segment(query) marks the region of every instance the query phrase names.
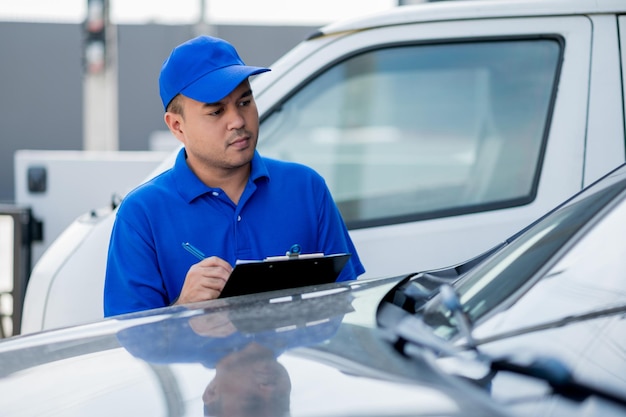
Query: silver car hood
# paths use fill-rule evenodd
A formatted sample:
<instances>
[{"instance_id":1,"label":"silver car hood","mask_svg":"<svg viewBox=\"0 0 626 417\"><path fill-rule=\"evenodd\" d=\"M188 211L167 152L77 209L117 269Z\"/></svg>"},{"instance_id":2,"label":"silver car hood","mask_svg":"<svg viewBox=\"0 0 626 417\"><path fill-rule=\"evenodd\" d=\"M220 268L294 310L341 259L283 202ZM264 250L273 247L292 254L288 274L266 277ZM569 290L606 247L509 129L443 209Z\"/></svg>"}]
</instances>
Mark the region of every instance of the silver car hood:
<instances>
[{"instance_id":1,"label":"silver car hood","mask_svg":"<svg viewBox=\"0 0 626 417\"><path fill-rule=\"evenodd\" d=\"M376 307L387 291L404 277L395 277L333 284L303 290L267 293L125 315L90 324L16 337L0 342L0 409L5 416L60 416L107 415L198 416L215 414L220 407L232 415L351 416L409 416L506 415L493 404L483 392L457 379L438 372L428 360L408 360L395 352L392 346L382 338L375 321Z\"/></svg>"}]
</instances>

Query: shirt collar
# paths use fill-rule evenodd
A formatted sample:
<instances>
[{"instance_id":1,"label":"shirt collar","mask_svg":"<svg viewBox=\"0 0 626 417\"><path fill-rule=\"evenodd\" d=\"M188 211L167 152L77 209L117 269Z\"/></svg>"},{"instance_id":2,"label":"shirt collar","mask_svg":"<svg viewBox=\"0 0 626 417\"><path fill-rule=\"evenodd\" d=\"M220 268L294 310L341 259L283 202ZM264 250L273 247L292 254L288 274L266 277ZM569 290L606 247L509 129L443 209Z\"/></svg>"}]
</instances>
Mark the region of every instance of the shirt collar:
<instances>
[{"instance_id":1,"label":"shirt collar","mask_svg":"<svg viewBox=\"0 0 626 417\"><path fill-rule=\"evenodd\" d=\"M198 197L209 192L222 191L219 189L207 186L196 176L186 163L186 151L184 147L178 153L172 172L178 193L189 203ZM261 178L270 178L266 165L263 159L256 150L251 163L251 173L248 183L255 182Z\"/></svg>"}]
</instances>

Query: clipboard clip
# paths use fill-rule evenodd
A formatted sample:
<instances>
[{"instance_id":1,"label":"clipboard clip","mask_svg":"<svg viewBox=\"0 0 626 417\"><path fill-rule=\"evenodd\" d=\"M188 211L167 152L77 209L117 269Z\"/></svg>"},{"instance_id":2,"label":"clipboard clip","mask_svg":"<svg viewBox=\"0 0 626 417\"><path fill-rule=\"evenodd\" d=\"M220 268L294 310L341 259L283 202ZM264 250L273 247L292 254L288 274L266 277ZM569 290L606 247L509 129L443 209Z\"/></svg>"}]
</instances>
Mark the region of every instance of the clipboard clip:
<instances>
[{"instance_id":1,"label":"clipboard clip","mask_svg":"<svg viewBox=\"0 0 626 417\"><path fill-rule=\"evenodd\" d=\"M297 258L301 253L301 246L298 244L293 244L290 249L286 252L286 256L287 256L290 258Z\"/></svg>"}]
</instances>

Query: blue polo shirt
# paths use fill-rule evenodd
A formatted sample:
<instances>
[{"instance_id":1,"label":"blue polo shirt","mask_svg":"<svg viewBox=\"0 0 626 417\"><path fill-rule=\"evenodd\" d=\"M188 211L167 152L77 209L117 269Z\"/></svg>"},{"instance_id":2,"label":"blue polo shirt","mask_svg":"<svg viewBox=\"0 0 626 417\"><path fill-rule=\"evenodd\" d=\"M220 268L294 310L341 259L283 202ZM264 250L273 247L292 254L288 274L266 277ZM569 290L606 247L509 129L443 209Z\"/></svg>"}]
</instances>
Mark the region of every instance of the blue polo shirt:
<instances>
[{"instance_id":1,"label":"blue polo shirt","mask_svg":"<svg viewBox=\"0 0 626 417\"><path fill-rule=\"evenodd\" d=\"M188 322L189 317L170 318L166 320L144 324L123 329L116 334L121 345L134 356L149 362L161 364L174 363L201 363L208 368L213 368L225 357L244 348L249 344L256 343L261 345L274 352L276 358L285 351L298 347L315 345L331 338L337 332L343 316L336 316L325 320L321 320L302 326L293 325L280 330L270 329L261 331L249 332L238 330L231 334L221 337L202 336L193 331Z\"/></svg>"},{"instance_id":2,"label":"blue polo shirt","mask_svg":"<svg viewBox=\"0 0 626 417\"><path fill-rule=\"evenodd\" d=\"M104 315L108 316L166 306L174 302L179 295L188 269L199 260L183 249L182 242L189 242L207 256L215 255L234 265L237 260L259 260L271 256L284 255L293 244L300 244L303 253L321 252L328 254L347 252L353 255L336 281L356 279L364 270L341 216L322 177L312 169L300 164L263 158L256 151L251 164L251 175L238 204L234 204L221 189L208 187L190 170L186 162L186 153L184 147L178 155L174 167L136 188L125 197L118 208L109 246L104 293Z\"/></svg>"}]
</instances>

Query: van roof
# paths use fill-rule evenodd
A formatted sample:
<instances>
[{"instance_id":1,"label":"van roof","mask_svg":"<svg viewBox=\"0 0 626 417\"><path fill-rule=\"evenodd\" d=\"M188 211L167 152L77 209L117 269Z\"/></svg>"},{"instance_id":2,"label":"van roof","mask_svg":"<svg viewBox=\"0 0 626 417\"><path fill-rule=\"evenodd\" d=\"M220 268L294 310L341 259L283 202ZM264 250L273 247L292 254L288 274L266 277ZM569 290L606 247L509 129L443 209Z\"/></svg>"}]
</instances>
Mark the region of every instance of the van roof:
<instances>
[{"instance_id":1,"label":"van roof","mask_svg":"<svg viewBox=\"0 0 626 417\"><path fill-rule=\"evenodd\" d=\"M626 1L622 0L478 0L456 1L448 1L399 6L386 11L361 16L332 23L321 28L313 37L328 35L336 33L363 30L378 27L398 25L413 23L476 19L530 16L538 16L607 14L626 13Z\"/></svg>"}]
</instances>

